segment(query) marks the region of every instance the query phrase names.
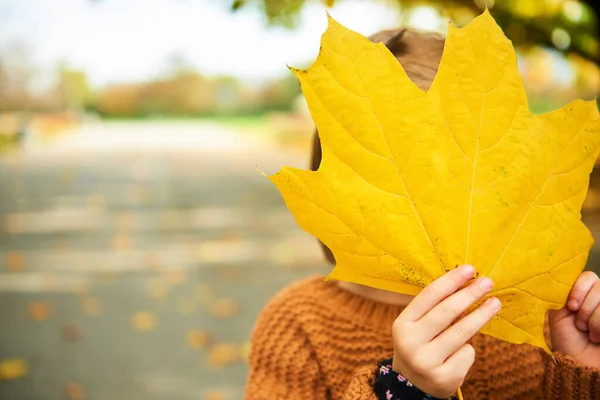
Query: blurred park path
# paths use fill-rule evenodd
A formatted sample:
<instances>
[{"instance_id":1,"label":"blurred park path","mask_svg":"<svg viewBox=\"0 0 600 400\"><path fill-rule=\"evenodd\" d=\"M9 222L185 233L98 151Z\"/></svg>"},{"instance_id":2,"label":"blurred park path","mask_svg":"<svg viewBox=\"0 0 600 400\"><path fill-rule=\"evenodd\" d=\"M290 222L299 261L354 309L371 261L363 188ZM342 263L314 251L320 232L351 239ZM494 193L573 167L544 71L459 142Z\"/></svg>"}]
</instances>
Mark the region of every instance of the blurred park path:
<instances>
[{"instance_id":1,"label":"blurred park path","mask_svg":"<svg viewBox=\"0 0 600 400\"><path fill-rule=\"evenodd\" d=\"M215 122L117 122L88 124L47 144L32 139L21 152L0 158L0 399L5 400L193 400L242 400L247 370L248 340L256 318L266 301L283 286L303 276L327 272L317 242L298 228L274 186L256 168L270 174L284 165L306 168L309 148L292 150L262 136ZM598 237L598 217L589 217L587 222ZM593 252L589 265L598 266L598 252Z\"/></svg>"},{"instance_id":2,"label":"blurred park path","mask_svg":"<svg viewBox=\"0 0 600 400\"><path fill-rule=\"evenodd\" d=\"M49 143L30 142L20 153L0 158L0 356L0 398L7 400L68 399L127 400L148 399L241 400L247 372L245 361L250 333L261 307L279 289L299 277L326 272L317 243L297 227L275 187L256 168L270 174L284 165L307 167L307 152L287 150L273 142L214 122L130 122L90 123Z\"/></svg>"}]
</instances>

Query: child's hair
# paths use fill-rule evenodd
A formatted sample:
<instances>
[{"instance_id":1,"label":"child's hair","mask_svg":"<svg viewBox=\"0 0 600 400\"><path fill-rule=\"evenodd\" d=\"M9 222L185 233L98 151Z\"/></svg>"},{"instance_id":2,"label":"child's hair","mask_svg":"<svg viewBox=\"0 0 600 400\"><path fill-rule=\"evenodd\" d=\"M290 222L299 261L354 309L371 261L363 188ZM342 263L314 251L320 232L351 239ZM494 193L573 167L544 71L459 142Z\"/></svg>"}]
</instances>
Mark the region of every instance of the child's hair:
<instances>
[{"instance_id":1,"label":"child's hair","mask_svg":"<svg viewBox=\"0 0 600 400\"><path fill-rule=\"evenodd\" d=\"M432 83L436 75L443 51L444 43L444 37L438 33L430 32L422 32L409 28L401 28L394 30L388 30L379 32L369 38L374 43L383 42L392 53L398 60L403 67L410 79L422 90L428 90ZM320 165L322 154L320 140L318 135L318 131L315 131L313 142L311 162L311 170L316 171ZM334 264L335 260L331 251L321 242L326 257L328 261Z\"/></svg>"}]
</instances>

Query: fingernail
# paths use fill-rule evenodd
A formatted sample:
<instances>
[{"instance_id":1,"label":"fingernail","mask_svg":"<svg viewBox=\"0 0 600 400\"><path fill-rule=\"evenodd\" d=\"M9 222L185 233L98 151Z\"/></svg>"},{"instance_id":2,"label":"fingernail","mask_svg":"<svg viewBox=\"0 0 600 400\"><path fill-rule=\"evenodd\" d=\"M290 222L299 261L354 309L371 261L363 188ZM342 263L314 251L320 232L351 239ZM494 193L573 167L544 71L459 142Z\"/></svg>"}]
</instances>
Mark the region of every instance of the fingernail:
<instances>
[{"instance_id":1,"label":"fingernail","mask_svg":"<svg viewBox=\"0 0 600 400\"><path fill-rule=\"evenodd\" d=\"M479 285L481 289L486 290L486 291L491 289L493 284L491 280L492 279L486 278L488 277L484 277L479 280Z\"/></svg>"},{"instance_id":2,"label":"fingernail","mask_svg":"<svg viewBox=\"0 0 600 400\"><path fill-rule=\"evenodd\" d=\"M493 310L497 310L500 309L501 305L500 299L493 297L488 300L490 306Z\"/></svg>"},{"instance_id":3,"label":"fingernail","mask_svg":"<svg viewBox=\"0 0 600 400\"><path fill-rule=\"evenodd\" d=\"M585 332L588 331L588 325L587 323L583 321L577 320L576 323L577 328L580 330Z\"/></svg>"},{"instance_id":4,"label":"fingernail","mask_svg":"<svg viewBox=\"0 0 600 400\"><path fill-rule=\"evenodd\" d=\"M470 265L465 265L463 268L463 272L466 277L471 277L474 275L475 271L474 267Z\"/></svg>"},{"instance_id":5,"label":"fingernail","mask_svg":"<svg viewBox=\"0 0 600 400\"><path fill-rule=\"evenodd\" d=\"M579 306L579 302L576 300L570 300L568 304L569 308L571 311L575 311L578 310Z\"/></svg>"}]
</instances>

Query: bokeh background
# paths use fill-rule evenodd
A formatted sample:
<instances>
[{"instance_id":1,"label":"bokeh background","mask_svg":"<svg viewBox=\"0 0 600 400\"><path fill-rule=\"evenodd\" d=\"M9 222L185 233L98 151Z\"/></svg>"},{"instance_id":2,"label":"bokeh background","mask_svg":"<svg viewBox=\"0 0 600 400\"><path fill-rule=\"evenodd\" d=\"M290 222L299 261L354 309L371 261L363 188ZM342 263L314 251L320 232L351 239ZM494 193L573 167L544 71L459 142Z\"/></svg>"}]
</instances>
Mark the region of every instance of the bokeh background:
<instances>
[{"instance_id":1,"label":"bokeh background","mask_svg":"<svg viewBox=\"0 0 600 400\"><path fill-rule=\"evenodd\" d=\"M0 400L134 400L139 399L242 400L247 368L248 342L257 314L272 295L295 279L328 271L315 240L300 230L270 182L257 169L271 174L284 165L306 167L313 126L298 85L285 64L303 68L315 59L326 23L326 9L341 23L366 35L402 25L445 32L449 20L462 27L487 6L516 47L532 110L541 114L577 98L592 99L600 90L597 1L559 0L363 1L271 0L0 0ZM583 217L597 238L600 234L600 174L595 170ZM599 246L594 248L587 268L600 270Z\"/></svg>"}]
</instances>

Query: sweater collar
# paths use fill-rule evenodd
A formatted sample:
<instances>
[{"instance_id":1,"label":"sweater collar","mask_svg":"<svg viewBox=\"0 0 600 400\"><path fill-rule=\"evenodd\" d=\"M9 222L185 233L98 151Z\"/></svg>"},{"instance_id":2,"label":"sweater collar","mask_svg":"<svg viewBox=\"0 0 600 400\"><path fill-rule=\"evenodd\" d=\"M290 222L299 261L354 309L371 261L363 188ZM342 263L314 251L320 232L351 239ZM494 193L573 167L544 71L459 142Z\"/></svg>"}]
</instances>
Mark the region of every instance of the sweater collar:
<instances>
[{"instance_id":1,"label":"sweater collar","mask_svg":"<svg viewBox=\"0 0 600 400\"><path fill-rule=\"evenodd\" d=\"M377 330L390 330L394 321L405 307L381 302L366 298L341 288L336 281L321 281L325 278L320 277L319 290L323 291L323 296L324 304L330 308L333 312L350 321L362 326L372 327Z\"/></svg>"}]
</instances>

